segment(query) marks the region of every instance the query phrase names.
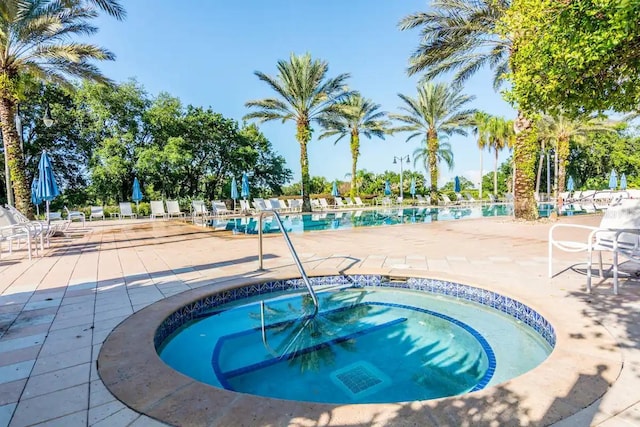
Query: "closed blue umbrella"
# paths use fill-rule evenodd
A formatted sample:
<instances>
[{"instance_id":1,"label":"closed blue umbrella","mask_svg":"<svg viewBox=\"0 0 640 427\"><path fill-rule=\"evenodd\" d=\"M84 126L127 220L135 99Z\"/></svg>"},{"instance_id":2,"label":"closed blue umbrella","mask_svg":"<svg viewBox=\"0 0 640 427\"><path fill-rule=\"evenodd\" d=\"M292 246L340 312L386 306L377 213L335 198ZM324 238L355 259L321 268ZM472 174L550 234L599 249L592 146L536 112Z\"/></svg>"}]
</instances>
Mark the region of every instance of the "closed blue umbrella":
<instances>
[{"instance_id":1,"label":"closed blue umbrella","mask_svg":"<svg viewBox=\"0 0 640 427\"><path fill-rule=\"evenodd\" d=\"M339 196L338 185L337 187L337 182L334 181L333 183L331 195L334 197L338 197Z\"/></svg>"},{"instance_id":2,"label":"closed blue umbrella","mask_svg":"<svg viewBox=\"0 0 640 427\"><path fill-rule=\"evenodd\" d=\"M391 189L389 180L386 180L385 183L384 191L384 195L387 196L391 195Z\"/></svg>"},{"instance_id":3,"label":"closed blue umbrella","mask_svg":"<svg viewBox=\"0 0 640 427\"><path fill-rule=\"evenodd\" d=\"M239 197L238 191L237 184L235 177L232 178L231 187L231 198L233 199L234 207L234 212L236 208L236 201Z\"/></svg>"},{"instance_id":4,"label":"closed blue umbrella","mask_svg":"<svg viewBox=\"0 0 640 427\"><path fill-rule=\"evenodd\" d=\"M617 175L615 169L612 169L610 176L609 183L609 188L612 190L616 188L617 186Z\"/></svg>"},{"instance_id":5,"label":"closed blue umbrella","mask_svg":"<svg viewBox=\"0 0 640 427\"><path fill-rule=\"evenodd\" d=\"M138 178L134 177L132 196L132 200L136 203L136 210L138 211L139 206L139 202L143 199L143 196Z\"/></svg>"},{"instance_id":6,"label":"closed blue umbrella","mask_svg":"<svg viewBox=\"0 0 640 427\"><path fill-rule=\"evenodd\" d=\"M38 166L39 175L36 196L38 199L46 202L46 210L47 220L49 217L49 202L59 195L60 192L56 182L51 163L46 151L45 149L42 153Z\"/></svg>"},{"instance_id":7,"label":"closed blue umbrella","mask_svg":"<svg viewBox=\"0 0 640 427\"><path fill-rule=\"evenodd\" d=\"M460 180L458 176L455 176L454 181L454 191L455 193L459 193L461 190Z\"/></svg>"},{"instance_id":8,"label":"closed blue umbrella","mask_svg":"<svg viewBox=\"0 0 640 427\"><path fill-rule=\"evenodd\" d=\"M249 182L248 177L246 173L243 173L241 183L241 197L246 200L249 196Z\"/></svg>"},{"instance_id":9,"label":"closed blue umbrella","mask_svg":"<svg viewBox=\"0 0 640 427\"><path fill-rule=\"evenodd\" d=\"M627 189L627 181L626 176L624 173L621 175L620 182L620 189L624 191L625 190Z\"/></svg>"},{"instance_id":10,"label":"closed blue umbrella","mask_svg":"<svg viewBox=\"0 0 640 427\"><path fill-rule=\"evenodd\" d=\"M575 184L572 176L569 176L567 184L567 190L571 192L573 192L575 188Z\"/></svg>"},{"instance_id":11,"label":"closed blue umbrella","mask_svg":"<svg viewBox=\"0 0 640 427\"><path fill-rule=\"evenodd\" d=\"M415 199L416 189L416 185L415 178L413 178L411 180L410 189L410 193Z\"/></svg>"},{"instance_id":12,"label":"closed blue umbrella","mask_svg":"<svg viewBox=\"0 0 640 427\"><path fill-rule=\"evenodd\" d=\"M31 190L31 199L32 203L36 206L37 212L38 217L39 215L39 204L43 201L38 197L37 193L38 185L38 180L39 179L35 178L32 183Z\"/></svg>"}]
</instances>

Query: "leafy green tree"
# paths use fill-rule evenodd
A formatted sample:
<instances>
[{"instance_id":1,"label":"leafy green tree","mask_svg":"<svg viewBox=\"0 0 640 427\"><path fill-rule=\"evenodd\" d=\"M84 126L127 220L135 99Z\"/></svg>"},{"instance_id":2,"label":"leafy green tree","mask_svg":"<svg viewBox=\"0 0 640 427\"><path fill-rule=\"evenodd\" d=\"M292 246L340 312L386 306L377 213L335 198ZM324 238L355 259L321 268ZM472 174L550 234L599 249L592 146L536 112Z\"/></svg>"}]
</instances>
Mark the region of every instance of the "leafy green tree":
<instances>
[{"instance_id":1,"label":"leafy green tree","mask_svg":"<svg viewBox=\"0 0 640 427\"><path fill-rule=\"evenodd\" d=\"M438 145L438 149L436 153L436 158L438 163L444 162L450 171L454 168L455 164L454 159L454 155L450 143L446 141L440 141ZM421 163L425 171L429 174L429 166L430 152L427 146L423 146L415 149L413 153L414 165Z\"/></svg>"},{"instance_id":2,"label":"leafy green tree","mask_svg":"<svg viewBox=\"0 0 640 427\"><path fill-rule=\"evenodd\" d=\"M489 141L488 142L488 146L494 150L494 193L497 197L498 191L498 160L499 154L504 148L511 147L514 135L513 126L513 121L507 120L501 117L494 117L489 118L487 125L487 129Z\"/></svg>"},{"instance_id":3,"label":"leafy green tree","mask_svg":"<svg viewBox=\"0 0 640 427\"><path fill-rule=\"evenodd\" d=\"M394 129L394 131L405 132L410 132L407 141L417 137L423 138L428 154L428 160L431 185L431 200L437 200L438 161L439 139L444 136L459 135L466 135L464 128L470 124L475 111L471 109L463 109L468 103L472 101L475 97L462 94L454 88L442 83L423 82L417 89L418 95L416 99L402 94L398 95L405 104L399 108L406 114L391 114L390 117L405 124Z\"/></svg>"},{"instance_id":4,"label":"leafy green tree","mask_svg":"<svg viewBox=\"0 0 640 427\"><path fill-rule=\"evenodd\" d=\"M488 124L489 126L490 115L481 111L477 111L474 115L472 120L473 132L477 139L477 144L480 154L480 177L483 177L483 152L489 145ZM481 178L478 195L479 200L483 198L483 181Z\"/></svg>"},{"instance_id":5,"label":"leafy green tree","mask_svg":"<svg viewBox=\"0 0 640 427\"><path fill-rule=\"evenodd\" d=\"M587 118L581 117L571 118L561 113L554 115L544 115L538 123L539 131L539 137L555 143L557 158L557 168L558 174L555 181L557 184L557 191L561 192L565 191L565 187L566 169L569 158L570 150L570 141L580 142L585 140L588 134L599 132L615 132L616 123L596 117Z\"/></svg>"},{"instance_id":6,"label":"leafy green tree","mask_svg":"<svg viewBox=\"0 0 640 427\"><path fill-rule=\"evenodd\" d=\"M640 27L637 23L640 15L640 1L604 0L597 1L589 0L558 1L554 0L514 0L505 20L505 32L517 34L517 43L513 52L513 98L520 106L528 111L543 111L574 116L586 113L610 110L629 111L638 110L640 95L640 57L637 53L640 42Z\"/></svg>"},{"instance_id":7,"label":"leafy green tree","mask_svg":"<svg viewBox=\"0 0 640 427\"><path fill-rule=\"evenodd\" d=\"M2 135L6 151L5 155L13 184L16 207L29 216L33 215L30 199L30 186L26 174L20 141L15 124L16 104L22 93L21 86L27 76L40 80L48 80L69 86L69 76L96 81L107 82L105 78L89 60L111 60L115 58L111 52L91 44L71 41L72 37L91 35L98 29L89 22L97 16L94 9L79 0L70 0L63 2L32 0L5 0L0 8L0 25L3 35L0 39L0 110L0 121L2 125ZM116 15L122 10L117 1L111 0L95 0L96 5Z\"/></svg>"},{"instance_id":8,"label":"leafy green tree","mask_svg":"<svg viewBox=\"0 0 640 427\"><path fill-rule=\"evenodd\" d=\"M337 136L336 143L346 136L350 135L350 148L352 159L351 186L350 193L351 197L358 195L356 180L357 163L360 153L360 133L370 139L373 135L383 139L390 122L384 120L386 113L379 110L381 106L363 97L359 94L355 93L346 97L326 113L320 120L321 125L326 129L318 138L320 139Z\"/></svg>"},{"instance_id":9,"label":"leafy green tree","mask_svg":"<svg viewBox=\"0 0 640 427\"><path fill-rule=\"evenodd\" d=\"M503 20L512 0L480 0L472 2L464 0L438 0L433 2L428 12L411 14L400 21L401 31L421 27L421 34L419 46L409 60L409 74L424 72L426 78L433 78L454 71L454 83L461 84L483 67L487 66L494 71L494 88L498 88L500 84L512 70L511 56L517 41L518 31L504 31ZM515 121L516 139L514 154L516 168L514 193L515 199L514 213L517 218L534 219L538 217L537 205L533 194L536 157L538 150L538 143L531 119L520 110Z\"/></svg>"},{"instance_id":10,"label":"leafy green tree","mask_svg":"<svg viewBox=\"0 0 640 427\"><path fill-rule=\"evenodd\" d=\"M319 121L326 112L334 107L335 103L348 94L345 88L345 83L350 74L341 74L334 78L327 78L328 65L325 61L313 60L309 54L298 56L291 54L289 61L280 60L277 65L278 75L274 77L255 71L256 76L270 87L280 97L249 101L244 105L258 110L245 115L245 119L258 119L262 122L274 120L293 121L296 125L296 139L300 146L300 160L302 184L303 211L310 212L311 208L309 196L310 182L307 147L312 137L311 123Z\"/></svg>"}]
</instances>

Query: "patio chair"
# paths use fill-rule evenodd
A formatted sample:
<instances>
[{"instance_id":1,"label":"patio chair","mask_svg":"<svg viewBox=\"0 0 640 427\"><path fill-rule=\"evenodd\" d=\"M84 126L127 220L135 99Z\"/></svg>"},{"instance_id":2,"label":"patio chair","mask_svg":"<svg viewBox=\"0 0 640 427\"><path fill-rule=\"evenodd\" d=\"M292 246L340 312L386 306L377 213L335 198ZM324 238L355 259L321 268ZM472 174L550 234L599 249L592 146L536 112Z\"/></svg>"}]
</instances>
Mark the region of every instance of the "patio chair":
<instances>
[{"instance_id":1,"label":"patio chair","mask_svg":"<svg viewBox=\"0 0 640 427\"><path fill-rule=\"evenodd\" d=\"M181 211L179 205L178 201L174 200L167 200L166 202L167 214L168 218L176 217L179 218L185 218L185 213Z\"/></svg>"},{"instance_id":2,"label":"patio chair","mask_svg":"<svg viewBox=\"0 0 640 427\"><path fill-rule=\"evenodd\" d=\"M342 198L338 196L334 197L334 203L336 208L345 208L349 206L344 202Z\"/></svg>"},{"instance_id":3,"label":"patio chair","mask_svg":"<svg viewBox=\"0 0 640 427\"><path fill-rule=\"evenodd\" d=\"M327 198L318 198L319 204L320 202L321 209L325 210L327 209L331 209L332 206L336 206L334 205L329 205L326 199Z\"/></svg>"},{"instance_id":4,"label":"patio chair","mask_svg":"<svg viewBox=\"0 0 640 427\"><path fill-rule=\"evenodd\" d=\"M102 206L91 206L90 209L90 220L91 222L94 218L98 218L103 220L105 219L104 210Z\"/></svg>"},{"instance_id":5,"label":"patio chair","mask_svg":"<svg viewBox=\"0 0 640 427\"><path fill-rule=\"evenodd\" d=\"M213 201L212 204L212 214L216 216L224 216L229 215L233 213L233 211L228 209L223 201Z\"/></svg>"},{"instance_id":6,"label":"patio chair","mask_svg":"<svg viewBox=\"0 0 640 427\"><path fill-rule=\"evenodd\" d=\"M191 205L191 211L192 221L194 225L198 217L206 218L209 214L209 212L204 201L202 200L192 200Z\"/></svg>"},{"instance_id":7,"label":"patio chair","mask_svg":"<svg viewBox=\"0 0 640 427\"><path fill-rule=\"evenodd\" d=\"M64 206L64 208L67 214L67 221L69 222L68 227L75 220L80 220L82 223L83 229L85 225L85 215L83 212L79 211L71 211L66 207L68 206Z\"/></svg>"},{"instance_id":8,"label":"patio chair","mask_svg":"<svg viewBox=\"0 0 640 427\"><path fill-rule=\"evenodd\" d=\"M440 197L443 202L444 205L452 205L454 204L452 200L446 194L442 193L441 195L440 193Z\"/></svg>"},{"instance_id":9,"label":"patio chair","mask_svg":"<svg viewBox=\"0 0 640 427\"><path fill-rule=\"evenodd\" d=\"M317 199L311 199L310 202L312 210L321 210L323 209L319 199L315 198Z\"/></svg>"},{"instance_id":10,"label":"patio chair","mask_svg":"<svg viewBox=\"0 0 640 427\"><path fill-rule=\"evenodd\" d=\"M0 206L0 245L5 241L8 242L8 247L10 255L13 251L13 243L16 242L19 247L23 241L25 243L28 253L28 259L32 260L32 238L40 236L41 244L43 239L42 228L40 227L38 232L38 227L17 221L10 211ZM0 258L1 256L2 248L0 247ZM36 245L36 253L37 251L37 243Z\"/></svg>"},{"instance_id":11,"label":"patio chair","mask_svg":"<svg viewBox=\"0 0 640 427\"><path fill-rule=\"evenodd\" d=\"M241 199L239 202L240 202L240 206L242 214L243 213L250 213L254 212L254 211L253 207L252 209L248 200Z\"/></svg>"},{"instance_id":12,"label":"patio chair","mask_svg":"<svg viewBox=\"0 0 640 427\"><path fill-rule=\"evenodd\" d=\"M418 205L427 205L429 204L425 197L419 194L416 194L416 200Z\"/></svg>"},{"instance_id":13,"label":"patio chair","mask_svg":"<svg viewBox=\"0 0 640 427\"><path fill-rule=\"evenodd\" d=\"M129 202L123 202L119 203L119 218L123 218L126 217L133 218L131 219L137 218L137 214L132 211L132 204Z\"/></svg>"},{"instance_id":14,"label":"patio chair","mask_svg":"<svg viewBox=\"0 0 640 427\"><path fill-rule=\"evenodd\" d=\"M556 248L568 252L587 252L587 292L591 291L591 275L593 251L597 251L599 256L599 276L603 277L602 251L613 252L614 259L612 267L614 280L614 293L618 294L618 255L634 260L639 259L640 253L640 200L624 199L609 207L605 212L598 227L594 227L575 224L556 224L550 228L548 242L548 268L549 277L553 278L553 249ZM581 230L589 235L585 238L581 239L562 240L559 234L574 233Z\"/></svg>"},{"instance_id":15,"label":"patio chair","mask_svg":"<svg viewBox=\"0 0 640 427\"><path fill-rule=\"evenodd\" d=\"M289 209L292 212L297 212L301 211L302 206L301 202L297 199L289 199L287 200Z\"/></svg>"},{"instance_id":16,"label":"patio chair","mask_svg":"<svg viewBox=\"0 0 640 427\"><path fill-rule=\"evenodd\" d=\"M268 210L269 210L268 206L266 204L264 199L260 198L254 198L252 203L254 207L257 212Z\"/></svg>"},{"instance_id":17,"label":"patio chair","mask_svg":"<svg viewBox=\"0 0 640 427\"><path fill-rule=\"evenodd\" d=\"M166 213L163 201L159 200L161 201L150 201L150 206L151 210L150 219L154 219L158 217L160 217L164 219L167 219L167 213Z\"/></svg>"}]
</instances>

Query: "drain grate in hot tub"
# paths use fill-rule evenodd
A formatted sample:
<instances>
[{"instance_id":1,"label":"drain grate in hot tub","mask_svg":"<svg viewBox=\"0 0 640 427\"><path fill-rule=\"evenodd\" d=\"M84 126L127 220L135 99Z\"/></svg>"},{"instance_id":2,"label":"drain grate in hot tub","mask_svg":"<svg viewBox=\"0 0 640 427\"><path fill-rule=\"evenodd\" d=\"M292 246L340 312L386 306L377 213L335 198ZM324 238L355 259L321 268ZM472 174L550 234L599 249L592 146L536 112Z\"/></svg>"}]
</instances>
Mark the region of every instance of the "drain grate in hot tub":
<instances>
[{"instance_id":1,"label":"drain grate in hot tub","mask_svg":"<svg viewBox=\"0 0 640 427\"><path fill-rule=\"evenodd\" d=\"M360 361L344 367L331 373L331 377L335 384L345 391L349 395L354 398L358 398L375 392L390 385L390 378L371 364L363 361Z\"/></svg>"}]
</instances>

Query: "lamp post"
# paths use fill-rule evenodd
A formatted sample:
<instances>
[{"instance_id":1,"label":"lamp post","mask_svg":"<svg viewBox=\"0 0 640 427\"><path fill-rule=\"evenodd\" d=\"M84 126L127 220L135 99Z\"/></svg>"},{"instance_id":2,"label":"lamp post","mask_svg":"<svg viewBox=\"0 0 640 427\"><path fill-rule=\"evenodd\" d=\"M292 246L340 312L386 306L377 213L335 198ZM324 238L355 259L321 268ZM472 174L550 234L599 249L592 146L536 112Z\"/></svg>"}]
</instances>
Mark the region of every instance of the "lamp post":
<instances>
[{"instance_id":1,"label":"lamp post","mask_svg":"<svg viewBox=\"0 0 640 427\"><path fill-rule=\"evenodd\" d=\"M393 164L397 164L399 160L400 168L400 199L403 200L403 164L406 159L406 163L409 164L410 162L410 156L408 155L405 155L401 156L394 156L393 159Z\"/></svg>"}]
</instances>

